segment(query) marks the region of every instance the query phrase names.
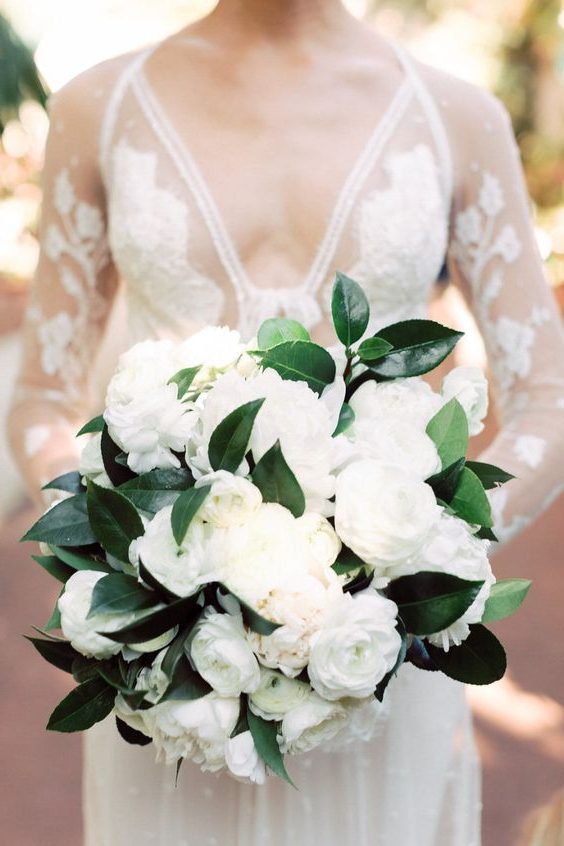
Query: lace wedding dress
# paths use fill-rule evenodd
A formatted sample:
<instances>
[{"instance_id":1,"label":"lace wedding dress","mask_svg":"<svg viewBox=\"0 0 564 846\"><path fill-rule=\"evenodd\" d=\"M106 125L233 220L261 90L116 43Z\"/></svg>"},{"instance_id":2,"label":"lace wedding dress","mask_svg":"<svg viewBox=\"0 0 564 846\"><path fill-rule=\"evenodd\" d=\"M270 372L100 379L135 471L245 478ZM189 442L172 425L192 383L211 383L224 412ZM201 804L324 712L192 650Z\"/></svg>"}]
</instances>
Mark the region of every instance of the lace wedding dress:
<instances>
[{"instance_id":1,"label":"lace wedding dress","mask_svg":"<svg viewBox=\"0 0 564 846\"><path fill-rule=\"evenodd\" d=\"M54 99L46 165L41 257L29 313L24 365L14 418L21 438L20 457L23 469L51 448L62 429L85 417L99 400L89 378L120 278L127 315L127 328L114 316L109 333L118 348L149 337L183 337L204 324L230 323L250 338L263 318L275 314L292 315L316 333L326 326L332 277L338 268L362 283L371 301L374 330L382 324L425 315L432 288L448 254L451 274L465 292L485 340L502 430L483 458L513 471L519 479L496 494L497 530L506 539L556 497L562 481L562 435L564 420L563 337L534 242L517 152L506 113L493 96L453 78L419 65L396 48L401 82L385 104L375 102L376 125L343 182L311 266L299 284L286 281L275 261L250 275L235 242L245 240L246 181L227 145L214 148L216 166L207 178L186 144L190 128L180 107L176 114L151 77L152 50L109 61L79 77ZM186 763L175 790L173 771L155 762L152 748L129 747L118 739L111 719L91 730L86 736L84 782L86 846L214 846L309 846L313 843L358 846L476 846L480 843L479 771L463 686L406 665L389 688L389 712L351 736L340 750L305 755L289 762L298 792L272 777L264 787L245 786L228 777L205 774ZM328 168L320 190L334 184Z\"/></svg>"}]
</instances>

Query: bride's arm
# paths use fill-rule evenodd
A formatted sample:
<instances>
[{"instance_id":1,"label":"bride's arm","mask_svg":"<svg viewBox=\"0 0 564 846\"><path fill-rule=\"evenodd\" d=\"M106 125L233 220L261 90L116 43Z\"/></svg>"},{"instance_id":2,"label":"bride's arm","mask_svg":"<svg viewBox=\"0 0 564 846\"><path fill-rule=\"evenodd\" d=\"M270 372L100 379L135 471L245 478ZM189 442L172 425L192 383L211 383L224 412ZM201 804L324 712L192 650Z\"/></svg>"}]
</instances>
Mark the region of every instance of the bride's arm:
<instances>
[{"instance_id":1,"label":"bride's arm","mask_svg":"<svg viewBox=\"0 0 564 846\"><path fill-rule=\"evenodd\" d=\"M469 86L459 105L451 140L455 169L454 205L449 256L452 275L461 284L483 335L491 371L493 392L501 430L481 459L512 472L518 478L492 494L497 531L502 541L512 536L540 513L564 488L564 339L561 320L546 280L530 220L529 205L518 152L508 114L497 98Z\"/></svg>"},{"instance_id":2,"label":"bride's arm","mask_svg":"<svg viewBox=\"0 0 564 846\"><path fill-rule=\"evenodd\" d=\"M28 306L24 335L23 360L9 421L10 436L14 452L32 494L38 498L41 486L53 477L76 467L77 457L76 430L90 413L91 397L89 378L116 289L116 276L107 242L104 192L98 168L98 123L93 86L75 81L50 101L51 121L43 179L44 194L41 228L41 252Z\"/></svg>"}]
</instances>

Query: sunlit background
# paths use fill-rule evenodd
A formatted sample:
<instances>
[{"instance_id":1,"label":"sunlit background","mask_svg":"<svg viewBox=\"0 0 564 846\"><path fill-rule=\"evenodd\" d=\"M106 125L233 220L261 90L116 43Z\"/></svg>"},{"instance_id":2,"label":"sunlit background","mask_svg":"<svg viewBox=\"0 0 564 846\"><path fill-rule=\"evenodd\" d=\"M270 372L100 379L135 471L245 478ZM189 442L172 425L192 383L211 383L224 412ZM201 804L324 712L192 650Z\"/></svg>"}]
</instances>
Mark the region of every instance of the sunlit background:
<instances>
[{"instance_id":1,"label":"sunlit background","mask_svg":"<svg viewBox=\"0 0 564 846\"><path fill-rule=\"evenodd\" d=\"M0 0L0 479L0 526L5 525L0 548L0 593L7 604L0 619L3 685L7 688L14 671L5 651L13 650L14 627L23 629L33 607L47 608L52 598L40 596L30 605L26 578L35 591L43 591L45 581L31 581L26 562L27 550L16 550L17 531L29 520L22 488L5 446L4 417L18 358L18 332L27 291L38 256L37 224L41 195L39 177L48 122L44 109L45 95L98 61L159 39L208 12L216 2L201 0ZM490 89L501 97L511 113L526 172L538 244L554 294L564 308L564 0L396 0L346 0L351 11L372 21L383 33L401 39L421 59ZM561 545L564 540L556 506L517 544L498 555L498 570L535 578L535 587L528 611L512 632L509 622L501 632L510 649L511 678L485 691L471 692L485 770L485 846L514 846L527 814L549 802L528 824L531 831L548 815L561 812L555 793L564 786L564 717L561 649L562 567ZM21 660L32 667L21 672L17 686L7 695L0 727L5 752L0 787L11 813L1 830L14 846L76 846L80 842L78 741L47 737L42 730L44 716L58 697L50 670L44 675L22 645ZM24 741L19 730L21 700L45 690L44 701L35 702ZM448 290L443 299L458 325L473 325L457 295ZM466 355L478 362L483 355L478 337L471 332ZM16 577L13 561L23 568ZM534 843L532 833L521 842Z\"/></svg>"}]
</instances>

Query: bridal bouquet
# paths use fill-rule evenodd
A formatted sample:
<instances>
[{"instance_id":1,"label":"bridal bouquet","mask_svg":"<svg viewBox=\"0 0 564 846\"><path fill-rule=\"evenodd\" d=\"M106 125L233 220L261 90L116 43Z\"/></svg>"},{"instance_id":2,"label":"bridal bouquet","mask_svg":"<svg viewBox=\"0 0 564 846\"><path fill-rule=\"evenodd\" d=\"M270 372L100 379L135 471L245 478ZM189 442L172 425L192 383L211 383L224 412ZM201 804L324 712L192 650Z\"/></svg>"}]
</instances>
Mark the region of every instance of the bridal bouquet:
<instances>
[{"instance_id":1,"label":"bridal bouquet","mask_svg":"<svg viewBox=\"0 0 564 846\"><path fill-rule=\"evenodd\" d=\"M503 647L483 623L503 618L518 608L530 584L522 580L495 581L487 555L494 536L487 490L512 478L497 467L465 459L469 436L480 431L487 404L487 384L478 370L457 367L445 377L440 394L418 377L436 367L451 351L461 334L429 320L402 321L366 337L370 308L359 284L338 273L332 300L333 322L341 346L330 351L312 342L303 325L288 319L267 319L250 345L226 328L207 328L180 343L147 340L124 353L108 388L104 414L89 422L78 435L89 435L78 469L46 485L63 493L23 538L41 542L40 565L64 585L53 615L39 638L29 639L45 659L73 676L78 685L53 711L47 728L65 732L84 730L114 712L121 737L133 744L154 743L161 758L178 765L187 757L209 771L229 770L235 777L262 784L267 769L289 781L284 757L324 745L380 709L387 686L405 662L469 683L486 684L502 677L506 664Z\"/></svg>"}]
</instances>

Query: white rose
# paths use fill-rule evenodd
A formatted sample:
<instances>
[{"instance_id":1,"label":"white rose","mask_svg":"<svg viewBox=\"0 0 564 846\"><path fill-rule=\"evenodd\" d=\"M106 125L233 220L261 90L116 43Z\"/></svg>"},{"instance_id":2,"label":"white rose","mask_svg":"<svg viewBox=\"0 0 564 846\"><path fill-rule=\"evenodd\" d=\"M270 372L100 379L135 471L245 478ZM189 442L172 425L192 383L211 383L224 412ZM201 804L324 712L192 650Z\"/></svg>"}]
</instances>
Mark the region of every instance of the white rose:
<instances>
[{"instance_id":1,"label":"white rose","mask_svg":"<svg viewBox=\"0 0 564 846\"><path fill-rule=\"evenodd\" d=\"M202 366L191 385L195 388L200 388L212 381L219 375L235 365L245 349L238 332L230 329L226 326L219 327L209 326L195 333L175 348L175 357L178 370L198 366Z\"/></svg>"},{"instance_id":2,"label":"white rose","mask_svg":"<svg viewBox=\"0 0 564 846\"><path fill-rule=\"evenodd\" d=\"M260 490L246 478L232 474L224 470L220 470L200 477L195 484L196 488L210 484L212 488L201 507L199 514L200 519L209 522L218 527L225 527L243 523L258 510L262 502L262 498Z\"/></svg>"},{"instance_id":3,"label":"white rose","mask_svg":"<svg viewBox=\"0 0 564 846\"><path fill-rule=\"evenodd\" d=\"M339 733L346 723L348 712L346 707L339 703L325 701L315 693L311 693L308 699L288 712L282 720L280 746L282 753L298 754L309 751L322 744L331 740Z\"/></svg>"},{"instance_id":4,"label":"white rose","mask_svg":"<svg viewBox=\"0 0 564 846\"><path fill-rule=\"evenodd\" d=\"M260 758L257 751L250 731L246 731L226 741L224 753L227 766L230 771L235 777L248 780L252 783L264 784L266 777L266 768L264 763Z\"/></svg>"},{"instance_id":5,"label":"white rose","mask_svg":"<svg viewBox=\"0 0 564 846\"><path fill-rule=\"evenodd\" d=\"M344 594L340 602L333 605L327 615L323 628L313 636L308 672L313 688L325 699L332 701L346 697L363 698L371 695L382 678L394 667L401 645L401 638L396 628L397 605L374 591L367 591L353 597L349 594Z\"/></svg>"},{"instance_id":6,"label":"white rose","mask_svg":"<svg viewBox=\"0 0 564 846\"><path fill-rule=\"evenodd\" d=\"M136 618L135 613L109 614L95 614L88 617L94 588L96 584L106 574L98 571L82 570L74 573L67 581L64 592L58 601L61 618L61 626L63 633L73 647L84 656L102 659L115 655L121 650L122 645L98 633L114 631L126 626Z\"/></svg>"},{"instance_id":7,"label":"white rose","mask_svg":"<svg viewBox=\"0 0 564 846\"><path fill-rule=\"evenodd\" d=\"M336 575L332 567L340 552L342 547L341 541L329 521L321 515L313 512L306 512L297 521L298 528L304 535L311 550L314 567L311 573L326 585L334 583Z\"/></svg>"},{"instance_id":8,"label":"white rose","mask_svg":"<svg viewBox=\"0 0 564 846\"><path fill-rule=\"evenodd\" d=\"M82 478L89 480L102 487L109 488L113 487L112 483L107 475L103 462L101 450L101 433L96 433L86 443L81 452L79 462L79 472Z\"/></svg>"},{"instance_id":9,"label":"white rose","mask_svg":"<svg viewBox=\"0 0 564 846\"><path fill-rule=\"evenodd\" d=\"M178 399L176 384L163 384L149 387L137 394L126 404L116 404L108 403L104 416L111 438L127 455L128 466L135 472L141 474L157 468L180 467L180 462L173 452L183 452L196 419L191 403L185 403Z\"/></svg>"},{"instance_id":10,"label":"white rose","mask_svg":"<svg viewBox=\"0 0 564 846\"><path fill-rule=\"evenodd\" d=\"M241 618L208 610L204 619L198 625L191 642L190 653L197 672L210 684L219 695L227 697L237 697L242 693L252 693L257 687L260 681L260 671L258 663L245 637L245 632Z\"/></svg>"},{"instance_id":11,"label":"white rose","mask_svg":"<svg viewBox=\"0 0 564 846\"><path fill-rule=\"evenodd\" d=\"M312 691L309 684L295 679L289 678L274 670L261 667L259 687L249 696L249 705L252 712L266 720L280 721L287 712L304 702L310 697Z\"/></svg>"},{"instance_id":12,"label":"white rose","mask_svg":"<svg viewBox=\"0 0 564 846\"><path fill-rule=\"evenodd\" d=\"M133 541L129 550L130 562L137 567L140 560L148 571L163 585L178 596L184 597L193 594L203 585L215 579L217 575L210 566L206 552L210 529L196 516L191 523L181 545L177 544L172 531L171 520L172 506L167 506L156 513L146 526L144 535Z\"/></svg>"},{"instance_id":13,"label":"white rose","mask_svg":"<svg viewBox=\"0 0 564 846\"><path fill-rule=\"evenodd\" d=\"M386 568L413 555L420 549L440 515L441 511L431 487L402 468L388 466L373 460L359 460L346 467L337 477L335 527L343 542L365 561L375 567L378 575L386 575Z\"/></svg>"},{"instance_id":14,"label":"white rose","mask_svg":"<svg viewBox=\"0 0 564 846\"><path fill-rule=\"evenodd\" d=\"M432 390L428 383L417 377L378 383L374 381L367 381L356 390L349 402L355 414L355 423L350 431L351 437L357 421L373 421L377 419L407 419L421 431L425 431L427 425L431 418L439 411L443 404L441 397Z\"/></svg>"},{"instance_id":15,"label":"white rose","mask_svg":"<svg viewBox=\"0 0 564 846\"><path fill-rule=\"evenodd\" d=\"M484 428L483 422L488 410L488 382L480 368L474 367L457 367L448 373L442 381L442 396L447 402L454 398L462 405L468 420L469 432L471 436L479 434Z\"/></svg>"},{"instance_id":16,"label":"white rose","mask_svg":"<svg viewBox=\"0 0 564 846\"><path fill-rule=\"evenodd\" d=\"M407 419L395 418L369 420L361 419L354 424L355 445L360 456L377 460L383 463L397 466L409 471L423 481L441 470L441 461L434 443L424 431Z\"/></svg>"}]
</instances>

